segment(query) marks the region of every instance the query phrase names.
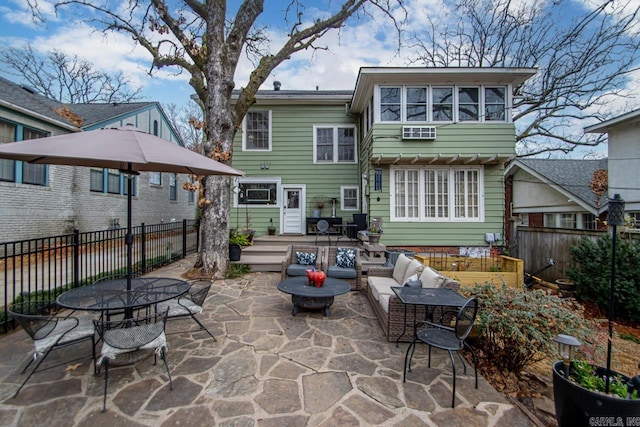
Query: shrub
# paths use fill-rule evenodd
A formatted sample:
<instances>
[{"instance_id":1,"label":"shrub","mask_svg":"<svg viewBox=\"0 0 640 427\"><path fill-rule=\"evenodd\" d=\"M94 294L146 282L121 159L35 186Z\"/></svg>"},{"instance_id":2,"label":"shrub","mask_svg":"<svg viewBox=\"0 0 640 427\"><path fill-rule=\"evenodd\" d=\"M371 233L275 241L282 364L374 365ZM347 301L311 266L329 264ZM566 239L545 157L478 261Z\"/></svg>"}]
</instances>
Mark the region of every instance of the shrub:
<instances>
[{"instance_id":1,"label":"shrub","mask_svg":"<svg viewBox=\"0 0 640 427\"><path fill-rule=\"evenodd\" d=\"M230 279L231 279L243 276L243 275L251 273L252 271L250 266L245 264L230 264L229 269L225 277L225 278Z\"/></svg>"},{"instance_id":2,"label":"shrub","mask_svg":"<svg viewBox=\"0 0 640 427\"><path fill-rule=\"evenodd\" d=\"M593 329L583 316L581 306L571 300L564 300L540 290L529 291L505 286L498 287L490 284L478 285L472 288L462 288L461 291L468 296L476 296L479 300L479 308L475 326L476 335L473 344L480 352L479 356L493 366L518 374L526 367L547 357L555 357L557 353L554 337L559 333L572 335L586 343L589 337L594 335Z\"/></svg>"},{"instance_id":3,"label":"shrub","mask_svg":"<svg viewBox=\"0 0 640 427\"><path fill-rule=\"evenodd\" d=\"M612 240L611 236L607 235L594 242L585 237L579 244L571 248L572 259L575 266L567 270L567 274L576 284L576 291L579 298L583 301L593 302L603 309L608 311L610 286ZM640 321L640 240L618 239L616 246L616 273L614 294L615 300L614 312L617 318L635 321Z\"/></svg>"}]
</instances>

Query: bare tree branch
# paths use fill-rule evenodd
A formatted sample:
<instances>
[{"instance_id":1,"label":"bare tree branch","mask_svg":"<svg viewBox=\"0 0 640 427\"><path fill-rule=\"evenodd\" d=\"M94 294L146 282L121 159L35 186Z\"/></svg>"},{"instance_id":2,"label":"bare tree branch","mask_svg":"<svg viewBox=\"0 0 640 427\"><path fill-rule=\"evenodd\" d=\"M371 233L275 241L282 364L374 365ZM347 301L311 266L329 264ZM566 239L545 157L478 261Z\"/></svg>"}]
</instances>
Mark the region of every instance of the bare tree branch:
<instances>
[{"instance_id":1,"label":"bare tree branch","mask_svg":"<svg viewBox=\"0 0 640 427\"><path fill-rule=\"evenodd\" d=\"M380 9L393 22L399 34L401 22L396 18L404 11L404 0L344 0L328 3L340 5L334 13L305 25L305 0L291 0L285 5L284 20L293 19L289 38L279 48L269 49L268 29L257 22L264 9L264 0L244 0L240 2L235 17L230 18L226 0L180 0L173 2L154 0L147 2L136 0L115 4L108 0L61 0L54 5L60 13L73 13L76 17L86 12L85 19L102 30L126 33L149 53L152 61L149 73L162 68L187 71L190 76L190 84L195 91L204 109L206 120L204 154L220 161L230 163L234 136L249 108L255 101L256 92L277 66L297 52L307 49L327 49L316 44L328 31L340 29L351 16L368 16L368 7ZM204 197L216 203L203 203L202 239L201 262L205 273L221 279L228 268L228 217L230 196L228 178L208 177L204 183ZM234 78L240 55L244 52L252 56L258 64L251 74L249 81L240 92L238 99L232 100L235 83ZM37 17L37 0L28 0Z\"/></svg>"},{"instance_id":2,"label":"bare tree branch","mask_svg":"<svg viewBox=\"0 0 640 427\"><path fill-rule=\"evenodd\" d=\"M631 4L604 2L593 10L579 9L564 2L519 2L508 0L445 0L444 4L465 18L452 27L447 20L430 20L426 31L414 35L414 47L418 49L417 60L428 66L514 67L539 67L538 75L517 89L513 117L517 127L517 147L520 155L527 156L557 152L568 153L579 147L595 147L604 139L583 134L582 128L596 119L601 120L607 114L615 114L620 112L606 110L608 100L620 95L629 71L633 70L640 58L637 40L638 7Z\"/></svg>"},{"instance_id":3,"label":"bare tree branch","mask_svg":"<svg viewBox=\"0 0 640 427\"><path fill-rule=\"evenodd\" d=\"M50 51L46 56L34 51L31 44L22 49L16 48L10 48L0 51L0 57L11 69L10 73L22 79L40 94L64 103L119 102L129 102L141 99L141 88L131 89L129 80L121 72L112 75L96 70L91 63L76 56L72 56L56 50Z\"/></svg>"}]
</instances>

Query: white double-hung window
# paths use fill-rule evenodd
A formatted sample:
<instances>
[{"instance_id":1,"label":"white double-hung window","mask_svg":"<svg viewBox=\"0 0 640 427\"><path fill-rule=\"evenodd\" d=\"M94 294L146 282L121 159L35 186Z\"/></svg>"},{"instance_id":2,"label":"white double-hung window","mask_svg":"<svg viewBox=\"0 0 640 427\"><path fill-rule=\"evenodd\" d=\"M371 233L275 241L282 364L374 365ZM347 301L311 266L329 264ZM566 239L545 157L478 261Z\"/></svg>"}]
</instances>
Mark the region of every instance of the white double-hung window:
<instances>
[{"instance_id":1,"label":"white double-hung window","mask_svg":"<svg viewBox=\"0 0 640 427\"><path fill-rule=\"evenodd\" d=\"M431 167L427 168L393 168L391 175L391 187L393 191L391 199L392 207L392 220L399 221L441 222L450 221L471 221L476 222L484 220L482 171L481 167Z\"/></svg>"},{"instance_id":2,"label":"white double-hung window","mask_svg":"<svg viewBox=\"0 0 640 427\"><path fill-rule=\"evenodd\" d=\"M314 163L354 163L357 161L356 154L356 130L354 126L348 126L339 125L335 126L325 125L314 125Z\"/></svg>"}]
</instances>

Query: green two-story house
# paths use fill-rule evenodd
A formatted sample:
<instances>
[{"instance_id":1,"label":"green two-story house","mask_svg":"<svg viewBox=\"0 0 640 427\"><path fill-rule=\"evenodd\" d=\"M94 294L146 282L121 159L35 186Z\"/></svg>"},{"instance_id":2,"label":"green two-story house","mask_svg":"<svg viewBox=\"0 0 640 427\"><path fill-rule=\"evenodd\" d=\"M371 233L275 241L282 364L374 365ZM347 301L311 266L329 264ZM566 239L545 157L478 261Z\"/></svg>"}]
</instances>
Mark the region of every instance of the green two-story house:
<instances>
[{"instance_id":1,"label":"green two-story house","mask_svg":"<svg viewBox=\"0 0 640 427\"><path fill-rule=\"evenodd\" d=\"M263 236L271 223L280 235L310 233L316 218L321 217L344 223L352 221L353 213L366 213L369 220L383 218L383 241L386 245L411 247L421 250L429 248L480 248L501 243L504 220L504 163L515 155L515 128L512 119L513 94L516 88L536 73L534 68L361 68L353 91L281 91L277 83L271 91L260 91L234 142L233 165L247 174L235 182L230 224L240 229L248 227Z\"/></svg>"}]
</instances>

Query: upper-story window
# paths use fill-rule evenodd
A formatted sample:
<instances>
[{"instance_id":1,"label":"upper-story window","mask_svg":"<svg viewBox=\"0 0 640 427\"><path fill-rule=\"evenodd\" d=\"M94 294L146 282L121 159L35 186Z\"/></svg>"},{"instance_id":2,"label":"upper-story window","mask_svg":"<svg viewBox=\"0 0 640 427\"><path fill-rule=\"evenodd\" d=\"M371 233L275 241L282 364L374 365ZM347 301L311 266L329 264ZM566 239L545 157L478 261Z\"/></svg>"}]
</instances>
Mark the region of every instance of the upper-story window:
<instances>
[{"instance_id":1,"label":"upper-story window","mask_svg":"<svg viewBox=\"0 0 640 427\"><path fill-rule=\"evenodd\" d=\"M336 126L318 125L314 127L314 163L356 163L356 141L355 134L356 130L354 126Z\"/></svg>"},{"instance_id":2,"label":"upper-story window","mask_svg":"<svg viewBox=\"0 0 640 427\"><path fill-rule=\"evenodd\" d=\"M421 121L423 122L427 120L427 87L408 87L406 90L407 97L406 108L406 121Z\"/></svg>"},{"instance_id":3,"label":"upper-story window","mask_svg":"<svg viewBox=\"0 0 640 427\"><path fill-rule=\"evenodd\" d=\"M392 122L402 120L401 111L401 87L382 87L380 90L380 115L381 121Z\"/></svg>"},{"instance_id":4,"label":"upper-story window","mask_svg":"<svg viewBox=\"0 0 640 427\"><path fill-rule=\"evenodd\" d=\"M485 118L484 116L485 121L505 121L506 101L506 92L504 87L485 87L484 92Z\"/></svg>"},{"instance_id":5,"label":"upper-story window","mask_svg":"<svg viewBox=\"0 0 640 427\"><path fill-rule=\"evenodd\" d=\"M479 87L460 87L458 90L458 121L479 121Z\"/></svg>"},{"instance_id":6,"label":"upper-story window","mask_svg":"<svg viewBox=\"0 0 640 427\"><path fill-rule=\"evenodd\" d=\"M428 122L471 122L507 121L507 86L397 86L393 87L381 86L378 91L377 116L380 122L401 122L405 123Z\"/></svg>"},{"instance_id":7,"label":"upper-story window","mask_svg":"<svg viewBox=\"0 0 640 427\"><path fill-rule=\"evenodd\" d=\"M453 94L453 87L434 87L432 90L432 121L453 121L453 107L454 103Z\"/></svg>"},{"instance_id":8,"label":"upper-story window","mask_svg":"<svg viewBox=\"0 0 640 427\"><path fill-rule=\"evenodd\" d=\"M16 178L15 169L16 161L4 159L0 159L0 181L9 181L13 182ZM0 143L6 143L15 142L16 134L16 125L6 122L0 122Z\"/></svg>"},{"instance_id":9,"label":"upper-story window","mask_svg":"<svg viewBox=\"0 0 640 427\"><path fill-rule=\"evenodd\" d=\"M243 144L243 150L259 150L266 151L271 150L271 111L251 111L247 113L244 121Z\"/></svg>"}]
</instances>

